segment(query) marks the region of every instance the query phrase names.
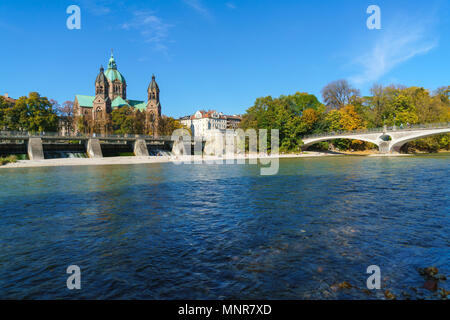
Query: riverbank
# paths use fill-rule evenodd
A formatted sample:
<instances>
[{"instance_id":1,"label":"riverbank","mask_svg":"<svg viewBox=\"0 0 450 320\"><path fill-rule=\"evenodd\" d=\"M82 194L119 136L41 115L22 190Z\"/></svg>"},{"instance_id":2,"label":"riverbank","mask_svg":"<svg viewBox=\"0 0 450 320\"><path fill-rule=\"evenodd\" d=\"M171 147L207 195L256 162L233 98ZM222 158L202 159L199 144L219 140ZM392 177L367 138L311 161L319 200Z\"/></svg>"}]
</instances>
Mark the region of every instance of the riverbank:
<instances>
[{"instance_id":1,"label":"riverbank","mask_svg":"<svg viewBox=\"0 0 450 320\"><path fill-rule=\"evenodd\" d=\"M144 157L128 156L116 157L94 158L60 158L40 160L18 160L17 162L4 165L0 167L4 169L11 168L47 167L70 166L103 165L118 165L141 164L163 163L170 162L186 162L203 160L204 161L217 161L233 159L234 160L243 160L277 158L301 158L324 157L357 155L362 156L410 156L403 154L367 154L363 155L352 153L353 154L348 154L332 152L318 152L309 151L299 154L281 154L277 156L264 156L250 155L242 156L236 155L231 157L227 156L222 157L210 156L199 157L191 156L156 156Z\"/></svg>"}]
</instances>

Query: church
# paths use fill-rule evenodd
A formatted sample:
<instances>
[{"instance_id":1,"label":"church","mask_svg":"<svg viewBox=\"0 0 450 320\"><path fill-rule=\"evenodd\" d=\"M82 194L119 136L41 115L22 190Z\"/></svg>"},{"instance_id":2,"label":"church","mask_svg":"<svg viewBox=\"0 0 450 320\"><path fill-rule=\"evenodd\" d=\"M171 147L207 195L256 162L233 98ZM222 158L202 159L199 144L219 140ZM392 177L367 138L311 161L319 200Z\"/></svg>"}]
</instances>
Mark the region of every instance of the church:
<instances>
[{"instance_id":1,"label":"church","mask_svg":"<svg viewBox=\"0 0 450 320\"><path fill-rule=\"evenodd\" d=\"M103 133L108 132L108 127L111 112L115 109L127 106L131 107L144 113L146 117L146 124L147 132L153 132L156 134L159 118L161 117L161 108L159 95L160 91L154 75L147 89L148 98L147 102L137 100L127 99L127 85L124 77L118 70L113 54L112 53L108 65L106 72L102 66L95 81L95 96L81 95L76 95L74 102L73 109L75 120L75 127L77 132L81 131L79 127L80 122L80 118L86 123L90 124L91 132Z\"/></svg>"}]
</instances>

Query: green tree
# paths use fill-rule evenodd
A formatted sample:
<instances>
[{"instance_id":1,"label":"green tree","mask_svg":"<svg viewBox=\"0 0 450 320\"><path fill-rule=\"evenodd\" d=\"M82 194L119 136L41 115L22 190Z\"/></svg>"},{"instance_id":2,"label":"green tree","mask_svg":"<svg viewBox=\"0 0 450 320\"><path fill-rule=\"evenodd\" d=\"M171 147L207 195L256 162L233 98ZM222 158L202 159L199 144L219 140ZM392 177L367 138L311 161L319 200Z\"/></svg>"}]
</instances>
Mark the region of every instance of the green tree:
<instances>
[{"instance_id":1,"label":"green tree","mask_svg":"<svg viewBox=\"0 0 450 320\"><path fill-rule=\"evenodd\" d=\"M42 97L36 92L31 92L28 97L24 96L19 98L12 107L7 110L6 115L6 125L9 130L15 130L35 132L56 132L58 127L58 118L51 102L46 97Z\"/></svg>"},{"instance_id":2,"label":"green tree","mask_svg":"<svg viewBox=\"0 0 450 320\"><path fill-rule=\"evenodd\" d=\"M8 102L3 96L0 96L0 130L4 130L8 129L8 111L11 107L12 109L12 103Z\"/></svg>"},{"instance_id":3,"label":"green tree","mask_svg":"<svg viewBox=\"0 0 450 320\"><path fill-rule=\"evenodd\" d=\"M393 113L390 115L389 119L393 124L397 125L414 124L418 122L418 118L415 107L411 98L405 95L401 94L397 96L393 102Z\"/></svg>"},{"instance_id":4,"label":"green tree","mask_svg":"<svg viewBox=\"0 0 450 320\"><path fill-rule=\"evenodd\" d=\"M82 116L78 117L77 123L77 127L80 132L85 134L88 133L89 129L89 127L84 115L80 115Z\"/></svg>"},{"instance_id":5,"label":"green tree","mask_svg":"<svg viewBox=\"0 0 450 320\"><path fill-rule=\"evenodd\" d=\"M136 123L136 116L134 108L127 106L122 106L124 107L117 108L112 111L111 116L112 122L113 132L117 134L133 134L140 133L135 129L141 127L141 125Z\"/></svg>"}]
</instances>

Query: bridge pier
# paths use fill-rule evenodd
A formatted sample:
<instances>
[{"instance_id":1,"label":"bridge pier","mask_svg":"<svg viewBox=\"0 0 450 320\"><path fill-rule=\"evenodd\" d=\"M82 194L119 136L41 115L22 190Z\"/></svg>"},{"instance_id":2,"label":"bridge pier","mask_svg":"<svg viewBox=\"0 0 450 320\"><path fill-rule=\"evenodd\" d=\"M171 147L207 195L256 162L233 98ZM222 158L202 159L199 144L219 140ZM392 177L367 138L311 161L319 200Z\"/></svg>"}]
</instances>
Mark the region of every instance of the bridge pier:
<instances>
[{"instance_id":1,"label":"bridge pier","mask_svg":"<svg viewBox=\"0 0 450 320\"><path fill-rule=\"evenodd\" d=\"M30 160L43 160L44 158L43 146L41 138L30 138L28 139L27 148L27 152Z\"/></svg>"},{"instance_id":2,"label":"bridge pier","mask_svg":"<svg viewBox=\"0 0 450 320\"><path fill-rule=\"evenodd\" d=\"M388 141L382 141L378 144L377 145L379 149L379 153L382 154L386 154L390 152L390 145Z\"/></svg>"},{"instance_id":3,"label":"bridge pier","mask_svg":"<svg viewBox=\"0 0 450 320\"><path fill-rule=\"evenodd\" d=\"M144 157L148 157L149 155L149 154L146 142L144 139L136 139L134 142L134 152L135 156Z\"/></svg>"},{"instance_id":4,"label":"bridge pier","mask_svg":"<svg viewBox=\"0 0 450 320\"><path fill-rule=\"evenodd\" d=\"M97 139L92 138L87 140L86 147L87 153L90 158L102 158L103 156L100 143L98 139Z\"/></svg>"},{"instance_id":5,"label":"bridge pier","mask_svg":"<svg viewBox=\"0 0 450 320\"><path fill-rule=\"evenodd\" d=\"M391 147L389 151L389 153L393 154L400 153L400 150L403 145L395 145L391 146Z\"/></svg>"}]
</instances>

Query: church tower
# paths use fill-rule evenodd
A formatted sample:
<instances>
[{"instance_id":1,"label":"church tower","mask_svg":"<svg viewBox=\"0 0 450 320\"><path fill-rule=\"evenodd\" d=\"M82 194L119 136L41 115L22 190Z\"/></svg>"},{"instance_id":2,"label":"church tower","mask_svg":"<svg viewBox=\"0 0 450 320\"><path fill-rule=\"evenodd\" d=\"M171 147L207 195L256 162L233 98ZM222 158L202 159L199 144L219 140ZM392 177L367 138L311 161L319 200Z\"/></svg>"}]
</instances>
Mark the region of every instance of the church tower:
<instances>
[{"instance_id":1,"label":"church tower","mask_svg":"<svg viewBox=\"0 0 450 320\"><path fill-rule=\"evenodd\" d=\"M146 121L148 130L152 134L156 136L158 135L158 129L159 119L161 116L161 107L160 103L159 96L160 91L155 79L155 76L153 74L152 80L148 87L148 100L146 108Z\"/></svg>"},{"instance_id":2,"label":"church tower","mask_svg":"<svg viewBox=\"0 0 450 320\"><path fill-rule=\"evenodd\" d=\"M108 94L111 101L120 96L124 100L126 100L126 83L125 79L122 74L118 71L117 66L113 54L111 54L111 57L108 63L108 68L105 73L105 75L108 81L109 86L109 90Z\"/></svg>"},{"instance_id":3,"label":"church tower","mask_svg":"<svg viewBox=\"0 0 450 320\"><path fill-rule=\"evenodd\" d=\"M155 79L155 77L153 74L152 79L152 80L149 86L148 87L148 101L146 109L147 109L147 112L152 113L157 117L161 117L161 107L160 103L159 96L160 91Z\"/></svg>"},{"instance_id":4,"label":"church tower","mask_svg":"<svg viewBox=\"0 0 450 320\"><path fill-rule=\"evenodd\" d=\"M95 95L98 96L105 98L108 96L108 82L104 74L104 69L102 65L100 68L100 71L96 79L95 84Z\"/></svg>"},{"instance_id":5,"label":"church tower","mask_svg":"<svg viewBox=\"0 0 450 320\"><path fill-rule=\"evenodd\" d=\"M92 118L96 121L106 122L107 118L107 113L111 113L111 101L108 95L109 91L109 84L107 79L104 73L103 67L101 67L98 75L95 82L95 96L93 102L92 114Z\"/></svg>"}]
</instances>

